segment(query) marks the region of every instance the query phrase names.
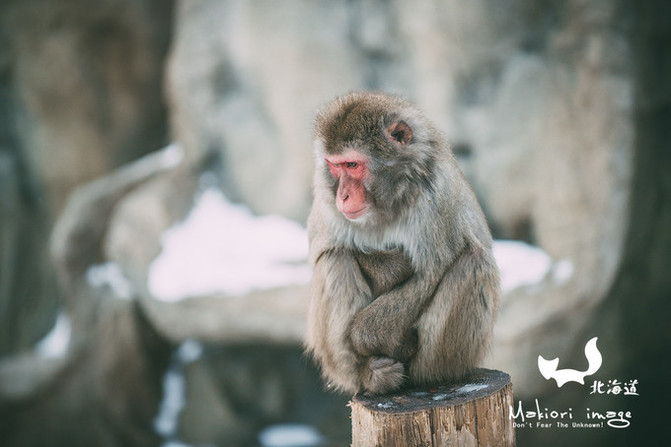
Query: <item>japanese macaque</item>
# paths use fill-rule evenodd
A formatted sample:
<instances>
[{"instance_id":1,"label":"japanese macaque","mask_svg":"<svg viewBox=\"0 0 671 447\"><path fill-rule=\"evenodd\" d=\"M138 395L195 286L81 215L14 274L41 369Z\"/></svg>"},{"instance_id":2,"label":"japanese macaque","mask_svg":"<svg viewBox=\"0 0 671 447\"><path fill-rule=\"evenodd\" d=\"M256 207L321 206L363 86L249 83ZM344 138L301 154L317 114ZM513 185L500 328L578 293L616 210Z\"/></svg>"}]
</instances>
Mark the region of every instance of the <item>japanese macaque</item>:
<instances>
[{"instance_id":1,"label":"japanese macaque","mask_svg":"<svg viewBox=\"0 0 671 447\"><path fill-rule=\"evenodd\" d=\"M306 341L307 348L321 365L322 373L330 388L349 393L385 394L406 386L432 385L460 377L476 367L488 350L498 304L499 282L498 270L492 254L492 239L483 214L471 189L459 169L445 139L418 109L400 98L376 93L354 93L338 98L318 112L315 129L316 172L314 178L314 201L308 224L313 280Z\"/></svg>"}]
</instances>

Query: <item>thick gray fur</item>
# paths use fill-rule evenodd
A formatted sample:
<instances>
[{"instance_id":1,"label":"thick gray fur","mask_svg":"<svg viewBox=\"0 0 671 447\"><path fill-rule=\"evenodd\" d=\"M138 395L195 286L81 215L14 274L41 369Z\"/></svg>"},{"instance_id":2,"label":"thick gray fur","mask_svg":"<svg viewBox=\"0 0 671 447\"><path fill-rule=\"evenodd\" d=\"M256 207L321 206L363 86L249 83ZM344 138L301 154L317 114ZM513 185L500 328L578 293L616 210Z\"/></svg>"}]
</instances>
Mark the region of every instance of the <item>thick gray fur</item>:
<instances>
[{"instance_id":1,"label":"thick gray fur","mask_svg":"<svg viewBox=\"0 0 671 447\"><path fill-rule=\"evenodd\" d=\"M492 239L484 217L473 192L460 171L445 139L416 107L397 97L375 93L354 93L339 98L324 107L317 116L315 130L316 171L314 178L314 203L308 222L311 260L314 272L306 342L307 348L320 364L324 378L335 389L345 392L387 393L406 385L426 385L442 383L466 374L478 365L488 350L498 304L499 274L492 252ZM343 153L353 149L368 157L370 174L364 183L371 209L363 218L351 221L337 211L335 200L337 181L329 174L324 155ZM411 130L412 140L399 142L390 136L388 129L402 120Z\"/></svg>"}]
</instances>

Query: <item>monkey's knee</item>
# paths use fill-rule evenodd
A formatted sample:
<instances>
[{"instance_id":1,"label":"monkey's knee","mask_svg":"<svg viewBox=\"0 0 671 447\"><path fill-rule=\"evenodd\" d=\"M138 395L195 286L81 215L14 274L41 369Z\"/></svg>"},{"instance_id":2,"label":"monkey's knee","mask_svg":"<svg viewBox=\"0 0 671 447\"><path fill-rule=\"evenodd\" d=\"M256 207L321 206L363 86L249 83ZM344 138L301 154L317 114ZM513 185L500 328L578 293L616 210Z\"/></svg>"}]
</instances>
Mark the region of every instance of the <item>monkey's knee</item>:
<instances>
[{"instance_id":1,"label":"monkey's knee","mask_svg":"<svg viewBox=\"0 0 671 447\"><path fill-rule=\"evenodd\" d=\"M368 394L385 394L393 391L399 388L405 382L405 367L402 363L387 357L371 357L364 361L361 374L362 384L362 391Z\"/></svg>"}]
</instances>

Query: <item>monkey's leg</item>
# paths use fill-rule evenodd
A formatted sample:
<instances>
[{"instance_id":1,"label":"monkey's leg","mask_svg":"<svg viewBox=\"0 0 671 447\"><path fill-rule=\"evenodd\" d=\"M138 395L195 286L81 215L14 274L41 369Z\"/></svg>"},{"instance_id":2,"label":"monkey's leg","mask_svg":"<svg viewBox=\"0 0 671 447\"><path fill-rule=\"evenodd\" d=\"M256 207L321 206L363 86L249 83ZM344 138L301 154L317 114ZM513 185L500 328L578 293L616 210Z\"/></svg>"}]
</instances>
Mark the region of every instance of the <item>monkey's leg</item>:
<instances>
[{"instance_id":1,"label":"monkey's leg","mask_svg":"<svg viewBox=\"0 0 671 447\"><path fill-rule=\"evenodd\" d=\"M418 351L410 363L408 373L409 384L418 384L439 383L462 376L477 366L488 350L492 335L493 325L498 303L498 271L492 256L483 250L476 250L462 254L446 273L436 291L432 301L417 322L418 340Z\"/></svg>"}]
</instances>

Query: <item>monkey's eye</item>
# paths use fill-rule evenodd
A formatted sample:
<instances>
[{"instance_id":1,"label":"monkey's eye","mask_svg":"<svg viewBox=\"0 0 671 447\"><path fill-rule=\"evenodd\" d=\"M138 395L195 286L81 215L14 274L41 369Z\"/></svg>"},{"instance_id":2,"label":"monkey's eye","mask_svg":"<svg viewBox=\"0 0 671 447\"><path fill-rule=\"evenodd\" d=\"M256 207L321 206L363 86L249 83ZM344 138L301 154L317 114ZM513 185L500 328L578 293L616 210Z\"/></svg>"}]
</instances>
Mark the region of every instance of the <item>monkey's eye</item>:
<instances>
[{"instance_id":1,"label":"monkey's eye","mask_svg":"<svg viewBox=\"0 0 671 447\"><path fill-rule=\"evenodd\" d=\"M349 176L355 179L359 179L360 180L364 178L366 174L366 166L365 162L357 161L350 161L348 162L343 162L342 166L346 171Z\"/></svg>"},{"instance_id":2,"label":"monkey's eye","mask_svg":"<svg viewBox=\"0 0 671 447\"><path fill-rule=\"evenodd\" d=\"M334 178L338 178L340 174L340 166L336 164L332 163L327 160L325 160L331 174Z\"/></svg>"},{"instance_id":3,"label":"monkey's eye","mask_svg":"<svg viewBox=\"0 0 671 447\"><path fill-rule=\"evenodd\" d=\"M332 176L337 179L344 174L358 179L362 177L365 173L365 163L360 161L344 161L337 163L325 159L328 168Z\"/></svg>"}]
</instances>

